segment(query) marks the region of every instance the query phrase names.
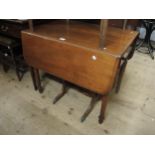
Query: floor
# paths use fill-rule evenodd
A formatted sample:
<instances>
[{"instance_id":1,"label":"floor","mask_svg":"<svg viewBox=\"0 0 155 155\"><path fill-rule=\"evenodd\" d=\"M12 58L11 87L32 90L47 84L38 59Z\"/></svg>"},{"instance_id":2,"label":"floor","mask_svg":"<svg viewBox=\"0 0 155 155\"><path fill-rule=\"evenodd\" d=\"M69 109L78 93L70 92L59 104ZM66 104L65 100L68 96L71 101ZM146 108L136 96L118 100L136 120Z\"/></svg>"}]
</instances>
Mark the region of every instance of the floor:
<instances>
[{"instance_id":1,"label":"floor","mask_svg":"<svg viewBox=\"0 0 155 155\"><path fill-rule=\"evenodd\" d=\"M100 106L100 102L98 103L93 111L84 123L80 123L80 118L83 113L90 102L90 98L80 93L75 90L71 89L68 94L61 99L56 105L52 105L52 101L56 95L61 91L61 84L53 80L45 79L44 84L46 84L46 88L43 94L39 94L38 92L34 91L30 75L28 72L20 83L18 81L13 70L10 70L6 75L3 71L0 65L0 87L1 85L0 94L0 134L71 134L134 134L155 134L155 66L155 62L147 55L136 52L132 60L128 64L123 80L121 89L119 94L111 93L109 99L109 101L106 113L106 118L103 124L98 124L98 117Z\"/></svg>"}]
</instances>

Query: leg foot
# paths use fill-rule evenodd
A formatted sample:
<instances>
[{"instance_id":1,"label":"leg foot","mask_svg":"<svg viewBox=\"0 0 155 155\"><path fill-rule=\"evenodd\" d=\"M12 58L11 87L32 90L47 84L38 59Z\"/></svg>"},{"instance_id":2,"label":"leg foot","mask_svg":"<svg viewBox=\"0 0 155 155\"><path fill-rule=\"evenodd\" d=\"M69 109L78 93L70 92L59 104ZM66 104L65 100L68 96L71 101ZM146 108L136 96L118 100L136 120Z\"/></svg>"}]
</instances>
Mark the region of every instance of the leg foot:
<instances>
[{"instance_id":1,"label":"leg foot","mask_svg":"<svg viewBox=\"0 0 155 155\"><path fill-rule=\"evenodd\" d=\"M33 85L35 90L39 90L38 89L35 77L34 68L32 67L30 67L31 79L32 77Z\"/></svg>"},{"instance_id":2,"label":"leg foot","mask_svg":"<svg viewBox=\"0 0 155 155\"><path fill-rule=\"evenodd\" d=\"M98 96L93 97L90 103L90 104L87 109L84 113L81 118L81 122L84 122L85 120L91 112L99 99L100 99L100 95L96 95Z\"/></svg>"},{"instance_id":3,"label":"leg foot","mask_svg":"<svg viewBox=\"0 0 155 155\"><path fill-rule=\"evenodd\" d=\"M57 95L53 101L53 105L54 104L64 96L68 91L69 87L66 86L66 84L63 84L62 91L61 93Z\"/></svg>"},{"instance_id":4,"label":"leg foot","mask_svg":"<svg viewBox=\"0 0 155 155\"><path fill-rule=\"evenodd\" d=\"M105 112L107 104L107 100L108 96L103 96L102 100L100 113L98 122L101 124L103 123L105 116Z\"/></svg>"},{"instance_id":5,"label":"leg foot","mask_svg":"<svg viewBox=\"0 0 155 155\"><path fill-rule=\"evenodd\" d=\"M43 87L41 86L41 82L40 78L39 71L38 69L34 69L34 72L36 81L37 87L40 93L43 93Z\"/></svg>"},{"instance_id":6,"label":"leg foot","mask_svg":"<svg viewBox=\"0 0 155 155\"><path fill-rule=\"evenodd\" d=\"M104 121L104 117L99 117L99 121L98 119L99 124L102 124Z\"/></svg>"}]
</instances>

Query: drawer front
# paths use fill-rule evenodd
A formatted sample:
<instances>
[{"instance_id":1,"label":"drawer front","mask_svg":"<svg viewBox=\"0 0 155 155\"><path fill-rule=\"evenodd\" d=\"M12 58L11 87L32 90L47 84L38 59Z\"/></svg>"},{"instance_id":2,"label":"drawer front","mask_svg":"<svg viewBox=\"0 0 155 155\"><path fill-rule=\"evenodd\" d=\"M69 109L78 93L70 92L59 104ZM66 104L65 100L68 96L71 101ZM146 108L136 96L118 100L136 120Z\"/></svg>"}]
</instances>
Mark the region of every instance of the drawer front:
<instances>
[{"instance_id":1,"label":"drawer front","mask_svg":"<svg viewBox=\"0 0 155 155\"><path fill-rule=\"evenodd\" d=\"M24 56L28 64L36 68L41 69L58 77L75 84L82 87L101 94L105 94L109 92L112 88L117 70L119 60L114 57L101 52L98 52L81 47L75 46L71 44L62 42L60 41L43 38L36 36L32 36L26 33L22 33L22 40Z\"/></svg>"}]
</instances>

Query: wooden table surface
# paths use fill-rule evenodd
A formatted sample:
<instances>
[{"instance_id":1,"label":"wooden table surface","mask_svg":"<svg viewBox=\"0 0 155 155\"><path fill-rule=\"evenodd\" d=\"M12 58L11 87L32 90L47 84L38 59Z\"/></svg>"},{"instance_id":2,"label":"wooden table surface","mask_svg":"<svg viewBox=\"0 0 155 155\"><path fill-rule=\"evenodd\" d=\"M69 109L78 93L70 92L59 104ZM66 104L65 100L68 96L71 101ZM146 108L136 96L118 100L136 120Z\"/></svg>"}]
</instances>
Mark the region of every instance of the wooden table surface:
<instances>
[{"instance_id":1,"label":"wooden table surface","mask_svg":"<svg viewBox=\"0 0 155 155\"><path fill-rule=\"evenodd\" d=\"M83 23L85 22L70 21L69 26L67 26L66 22L62 20L58 20L60 21L54 21L50 23L34 27L34 33L29 30L24 31L24 33L29 33L32 35L40 37L48 38L48 39L60 41L59 39L62 37L66 39L65 43L73 44L75 46L81 46L85 48L89 48L90 50L103 51L99 48L100 30L99 25L93 24ZM117 57L120 57L125 53L127 49L132 43L138 34L138 32L131 30L123 30L118 28L110 27L109 27L107 31L106 42L106 49L103 52Z\"/></svg>"},{"instance_id":2,"label":"wooden table surface","mask_svg":"<svg viewBox=\"0 0 155 155\"><path fill-rule=\"evenodd\" d=\"M123 31L123 30L116 28L109 28L107 34L106 50L101 50L99 47L99 26L95 25L78 22L72 22L66 27L66 22L62 21L57 21L50 23L35 27L33 33L29 30L23 31L22 33L23 49L25 58L28 64L36 68L44 70L54 75L90 90L94 91L101 94L108 93L113 87L117 72L119 68L120 59L122 56L134 41L138 34L137 32L128 30ZM60 38L66 39L65 41L61 41Z\"/></svg>"}]
</instances>

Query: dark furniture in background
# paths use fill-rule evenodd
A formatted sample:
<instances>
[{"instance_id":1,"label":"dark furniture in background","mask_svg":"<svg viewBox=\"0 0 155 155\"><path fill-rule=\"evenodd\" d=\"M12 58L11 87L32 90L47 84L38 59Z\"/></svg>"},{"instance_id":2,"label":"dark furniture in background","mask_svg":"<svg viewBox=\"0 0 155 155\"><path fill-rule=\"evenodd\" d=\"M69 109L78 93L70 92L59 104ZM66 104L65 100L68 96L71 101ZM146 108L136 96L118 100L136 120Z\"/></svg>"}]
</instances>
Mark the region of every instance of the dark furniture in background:
<instances>
[{"instance_id":1,"label":"dark furniture in background","mask_svg":"<svg viewBox=\"0 0 155 155\"><path fill-rule=\"evenodd\" d=\"M27 69L23 56L22 52L21 39L21 30L28 28L28 20L15 20L8 19L4 20L0 20L0 62L2 63L4 71L6 72L9 70L10 66L11 68L15 68L17 76L19 80L19 82L22 78Z\"/></svg>"},{"instance_id":2,"label":"dark furniture in background","mask_svg":"<svg viewBox=\"0 0 155 155\"><path fill-rule=\"evenodd\" d=\"M151 58L154 59L154 55L153 54L154 48L151 43L151 37L152 33L155 29L155 20L151 19L143 19L145 20L141 20L141 23L144 28L145 28L146 32L145 38L141 40L140 38L138 45L137 43L137 45L136 49L140 52L142 51L140 50L139 49L139 48L144 46L148 48L148 54L150 54Z\"/></svg>"},{"instance_id":3,"label":"dark furniture in background","mask_svg":"<svg viewBox=\"0 0 155 155\"><path fill-rule=\"evenodd\" d=\"M17 75L19 81L21 81L21 80L23 76L26 71L27 68L22 55L20 51L21 51L21 44L16 40L12 38L6 37L2 35L0 35L0 62L2 63L4 71L6 72L10 69L8 68L14 67L16 71L16 75Z\"/></svg>"},{"instance_id":4,"label":"dark furniture in background","mask_svg":"<svg viewBox=\"0 0 155 155\"><path fill-rule=\"evenodd\" d=\"M21 39L21 31L25 29L28 29L29 27L28 19L18 20L20 19L1 19L0 22L0 34L4 34L3 35L17 39ZM34 19L33 21L34 25L38 25L46 23L52 20L48 19Z\"/></svg>"},{"instance_id":5,"label":"dark furniture in background","mask_svg":"<svg viewBox=\"0 0 155 155\"><path fill-rule=\"evenodd\" d=\"M13 19L1 19L0 22L0 61L2 64L5 72L7 72L10 67L14 67L15 68L18 79L21 80L24 74L27 70L28 69L26 66L24 59L22 50L21 37L21 31L29 28L28 19L23 20ZM34 20L34 24L36 25L44 23L50 21L48 20Z\"/></svg>"}]
</instances>

